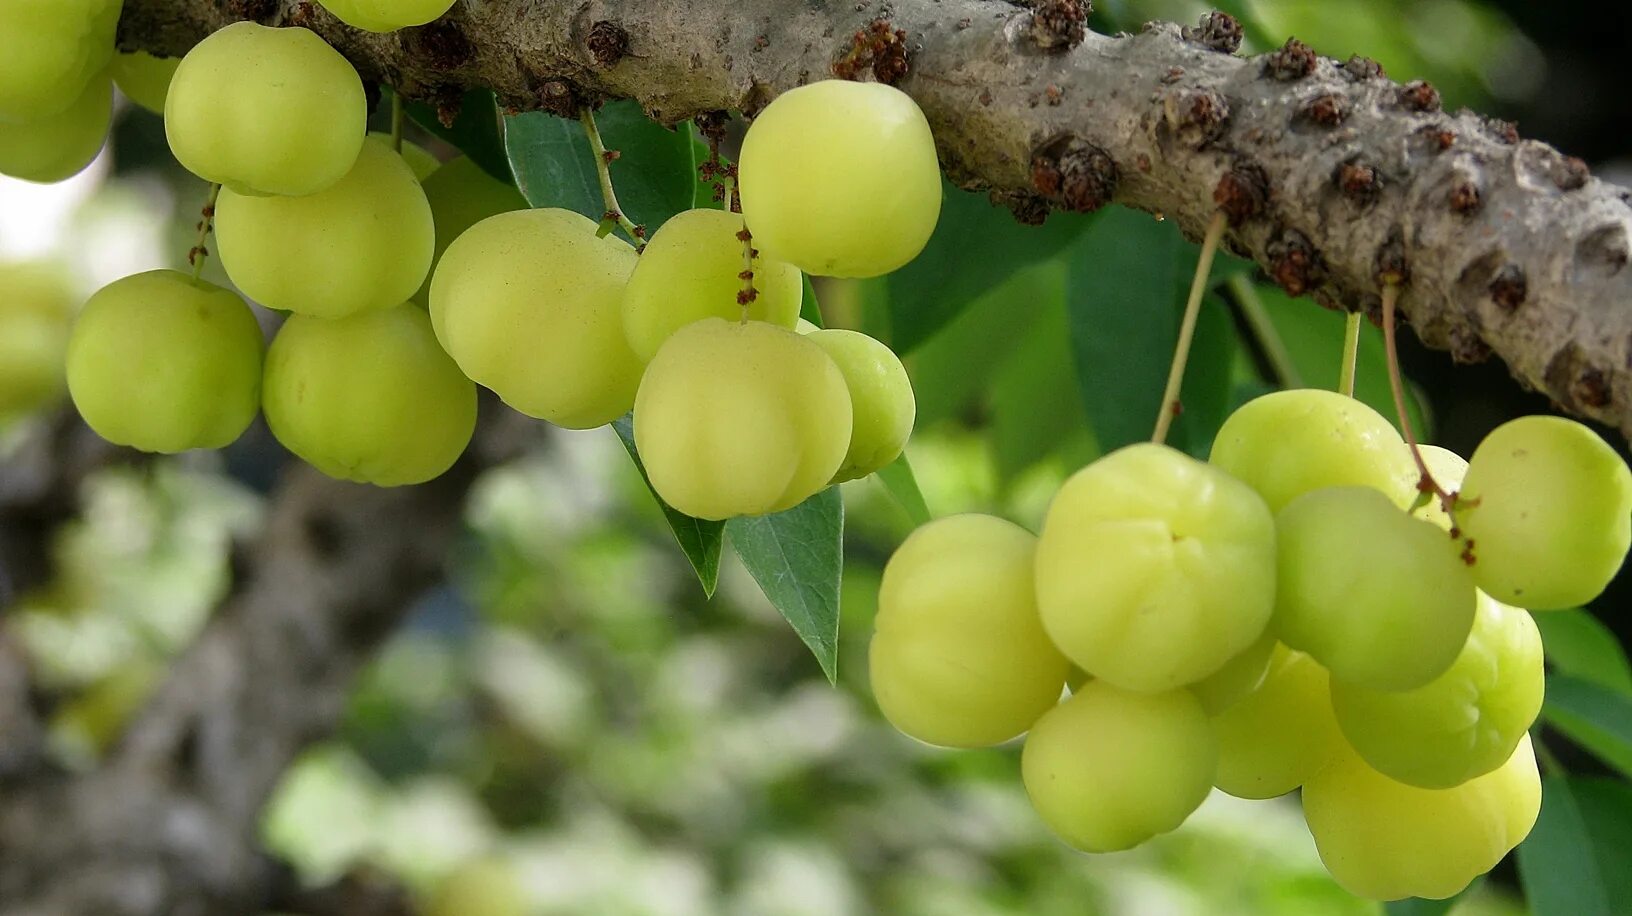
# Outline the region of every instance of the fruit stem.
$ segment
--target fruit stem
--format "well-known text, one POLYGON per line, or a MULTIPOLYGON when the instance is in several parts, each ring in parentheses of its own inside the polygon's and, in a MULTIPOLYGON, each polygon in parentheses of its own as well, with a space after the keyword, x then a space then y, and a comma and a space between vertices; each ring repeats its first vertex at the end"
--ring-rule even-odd
POLYGON ((1349 312, 1346 317, 1345 331, 1338 386, 1339 393, 1352 398, 1354 394, 1362 315, 1358 312, 1349 312))
POLYGON ((198 224, 198 236, 194 247, 189 250, 187 258, 192 268, 192 278, 196 280, 200 279, 208 251, 206 243, 212 230, 217 200, 222 186, 218 183, 211 183, 201 213, 201 218, 198 224))
POLYGON ((392 149, 400 155, 403 142, 404 114, 404 108, 400 94, 393 90, 391 94, 391 126, 390 133, 392 149))
POLYGON ((605 208, 603 223, 612 223, 622 230, 640 250, 644 248, 645 230, 627 217, 619 206, 609 168, 611 161, 617 158, 617 152, 608 153, 591 109, 586 106, 581 109, 580 117, 593 155, 605 208))
POLYGON ((1206 230, 1182 321, 1175 351, 1151 442, 1159 444, 1164 442, 1175 416, 1181 409, 1179 398, 1184 374, 1201 304, 1206 288, 1215 254, 1227 225, 1225 214, 1219 211, 1213 217, 1206 230))
POLYGON ((1247 274, 1236 274, 1229 279, 1228 284, 1232 295, 1280 386, 1284 388, 1303 388, 1303 380, 1284 341, 1275 326, 1254 283, 1247 274))
POLYGON ((1423 457, 1406 408, 1396 343, 1396 308, 1399 291, 1398 283, 1385 283, 1382 293, 1382 319, 1388 375, 1394 403, 1401 430, 1419 472, 1418 490, 1424 493, 1430 493, 1439 498, 1442 506, 1449 516, 1452 512, 1454 496, 1443 489, 1433 477, 1423 457))
POLYGON ((745 227, 737 233, 737 237, 743 244, 743 270, 738 274, 743 283, 743 290, 739 292, 737 297, 741 310, 741 324, 747 324, 750 319, 750 307, 758 295, 755 286, 754 258, 757 253, 753 246, 752 233, 745 227))

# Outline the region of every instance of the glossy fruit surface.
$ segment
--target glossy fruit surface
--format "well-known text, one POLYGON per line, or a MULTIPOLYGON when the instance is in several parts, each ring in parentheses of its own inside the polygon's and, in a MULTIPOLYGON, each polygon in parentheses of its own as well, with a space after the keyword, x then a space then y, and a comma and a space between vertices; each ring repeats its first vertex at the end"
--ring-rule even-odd
POLYGON ((1240 798, 1261 799, 1283 795, 1303 784, 1331 760, 1343 741, 1331 709, 1328 674, 1321 666, 1305 654, 1276 645, 1261 684, 1214 718, 1219 744, 1219 764, 1214 783, 1226 793, 1240 798))
POLYGON ((1257 689, 1266 675, 1278 641, 1271 624, 1256 642, 1229 659, 1222 668, 1202 680, 1190 684, 1188 688, 1198 699, 1209 716, 1217 715, 1257 689))
POLYGON ((805 336, 823 348, 844 376, 851 398, 854 419, 849 450, 833 482, 840 482, 864 477, 886 466, 900 456, 911 434, 916 414, 916 400, 905 367, 891 349, 876 339, 855 331, 829 329, 809 332, 805 336))
POLYGON ((11 131, 11 123, 35 121, 59 114, 76 103, 94 77, 104 69, 113 53, 116 28, 122 5, 121 0, 0 0, 0 137, 11 131))

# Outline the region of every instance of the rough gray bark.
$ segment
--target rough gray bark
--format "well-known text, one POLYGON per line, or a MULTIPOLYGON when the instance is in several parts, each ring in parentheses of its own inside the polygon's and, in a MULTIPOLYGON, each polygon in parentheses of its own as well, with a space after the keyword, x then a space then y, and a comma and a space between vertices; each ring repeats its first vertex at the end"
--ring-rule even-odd
POLYGON ((302 0, 126 0, 121 43, 175 55, 247 10, 269 23, 307 23, 348 55, 364 75, 426 100, 447 99, 461 86, 488 86, 514 108, 560 107, 575 98, 631 97, 665 122, 726 108, 753 113, 781 91, 831 74, 837 61, 876 63, 887 77, 906 67, 898 85, 917 99, 936 132, 944 167, 961 184, 990 189, 1034 215, 1043 194, 1056 206, 1097 206, 1114 187, 1114 201, 1166 216, 1196 238, 1216 210, 1215 192, 1240 208, 1258 191, 1266 199, 1226 240, 1283 284, 1335 307, 1377 308, 1379 259, 1409 270, 1400 305, 1424 341, 1471 361, 1495 352, 1519 379, 1567 408, 1632 433, 1632 275, 1626 268, 1632 215, 1628 192, 1590 177, 1580 162, 1471 113, 1445 114, 1431 86, 1393 84, 1357 61, 1344 66, 1295 47, 1249 60, 1230 54, 1225 31, 1157 24, 1134 36, 1087 35, 1069 50, 1072 1, 1038 0, 1049 15, 1035 23, 1031 9, 999 0, 465 0, 437 24, 384 36, 353 31, 302 0))

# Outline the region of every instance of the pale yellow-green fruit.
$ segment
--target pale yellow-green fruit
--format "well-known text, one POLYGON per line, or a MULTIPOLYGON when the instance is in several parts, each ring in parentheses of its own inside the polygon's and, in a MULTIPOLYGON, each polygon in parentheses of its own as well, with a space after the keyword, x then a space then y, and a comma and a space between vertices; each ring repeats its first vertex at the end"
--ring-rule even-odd
POLYGON ((421 182, 431 208, 435 227, 435 247, 433 257, 433 271, 414 298, 425 305, 429 303, 429 289, 435 268, 450 245, 468 229, 491 216, 528 208, 528 203, 514 186, 495 179, 468 157, 460 156, 442 165, 436 172, 421 182))
MULTIPOLYGON (((1438 446, 1424 445, 1419 446, 1422 458, 1435 482, 1443 491, 1455 493, 1460 488, 1468 467, 1468 462, 1454 452, 1438 446)), ((1413 510, 1412 514, 1448 531, 1452 526, 1452 519, 1444 510, 1441 499, 1431 493, 1427 498, 1427 502, 1413 510)))
POLYGON ((282 327, 268 351, 264 384, 264 409, 270 429, 284 446, 328 476, 382 486, 398 486, 425 482, 447 471, 463 451, 474 432, 477 409, 476 389, 438 345, 424 311, 405 303, 334 320, 294 315, 282 327))
POLYGON ((10 132, 16 122, 37 121, 60 113, 74 105, 93 78, 104 69, 113 53, 115 33, 122 5, 121 0, 0 0, 0 137, 10 132))
POLYGON ((1277 517, 1279 564, 1276 623, 1282 641, 1313 656, 1339 680, 1380 690, 1407 690, 1421 687, 1447 671, 1468 637, 1476 607, 1476 588, 1456 542, 1434 524, 1409 516, 1378 490, 1351 486, 1321 488, 1294 499, 1277 517))
POLYGON ((1197 696, 1208 716, 1216 716, 1258 688, 1265 678, 1278 640, 1271 624, 1257 641, 1233 657, 1220 669, 1202 680, 1190 684, 1188 689, 1197 696))
POLYGON ((893 462, 902 452, 911 434, 916 414, 916 403, 912 386, 902 362, 889 347, 867 335, 850 330, 830 329, 810 332, 804 336, 823 348, 844 376, 852 401, 853 425, 849 449, 843 463, 834 478, 835 483, 864 477, 893 462))
POLYGON ((0 263, 0 428, 18 418, 50 406, 65 390, 64 361, 74 305, 73 298, 61 275, 43 265, 24 263, 0 263))
MULTIPOLYGON (((622 306, 624 326, 631 348, 644 361, 649 361, 672 333, 687 324, 709 317, 740 321, 745 313, 738 297, 744 290, 744 242, 737 237, 743 226, 742 215, 713 209, 694 209, 675 215, 659 229, 645 248, 625 290, 622 306)), ((802 276, 796 267, 762 256, 753 260, 755 299, 747 305, 747 318, 793 329, 802 303, 802 276)))
POLYGON ((138 50, 133 52, 123 52, 115 54, 109 67, 113 80, 121 92, 134 103, 156 114, 163 114, 169 86, 181 62, 180 58, 155 57, 147 52, 138 50))
POLYGON ((1302 796, 1305 815, 1323 862, 1338 883, 1355 895, 1377 900, 1396 900, 1412 896, 1441 900, 1459 893, 1475 878, 1489 871, 1528 835, 1540 812, 1541 786, 1530 739, 1526 733, 1502 767, 1452 789, 1425 789, 1404 785, 1377 772, 1346 748, 1330 766, 1306 782, 1302 796))
POLYGON ((1473 629, 1451 668, 1422 688, 1392 693, 1334 682, 1332 689, 1333 708, 1338 722, 1350 744, 1375 769, 1396 780, 1424 788, 1449 788, 1494 770, 1505 761, 1541 711, 1544 688, 1543 648, 1540 633, 1528 612, 1501 604, 1481 592, 1473 629))
POLYGON ((93 161, 101 150, 109 130, 112 100, 112 84, 106 75, 96 75, 88 82, 77 99, 65 110, 30 121, 18 123, 0 123, 0 174, 42 183, 62 181, 80 172, 93 161))
POLYGON ((992 746, 1018 736, 1058 702, 1067 674, 1067 663, 1042 631, 1033 596, 1032 572, 1036 537, 1018 526, 996 517, 968 513, 944 518, 922 525, 903 543, 885 566, 869 656, 871 688, 885 717, 901 732, 930 744, 963 748, 992 746))
POLYGON ((1026 740, 1022 756, 1022 780, 1033 805, 1046 824, 1069 845, 1087 852, 1109 852, 1128 849, 1180 826, 1208 795, 1219 749, 1211 726, 1194 695, 1182 690, 1146 694, 1123 691, 1100 681, 1092 681, 1036 722, 1026 740))
POLYGON ((209 35, 185 56, 173 76, 165 104, 166 133, 173 154, 186 169, 208 181, 221 183, 240 193, 300 196, 320 191, 347 176, 355 163, 366 132, 367 105, 361 79, 349 62, 314 33, 303 28, 272 28, 241 20, 209 35))
POLYGON ((440 17, 453 6, 454 0, 319 0, 319 4, 344 22, 357 28, 375 32, 390 32, 413 26, 423 25, 440 17))
MULTIPOLYGON (((398 151, 417 179, 423 184, 429 176, 439 169, 441 162, 428 150, 410 141, 402 140, 398 151)), ((367 136, 375 139, 388 146, 392 145, 391 134, 383 131, 370 131, 367 136)))
POLYGON ((1326 390, 1300 389, 1275 392, 1254 399, 1236 410, 1220 428, 1208 460, 1254 488, 1276 514, 1300 494, 1324 487, 1367 486, 1381 491, 1402 508, 1409 506, 1416 496, 1417 471, 1407 445, 1389 422, 1363 402, 1326 390))
POLYGON ((1306 655, 1277 644, 1260 685, 1213 718, 1219 742, 1218 768, 1213 783, 1225 793, 1241 798, 1260 799, 1276 797, 1299 787, 1330 762, 1343 741, 1331 709, 1328 672, 1306 655))
POLYGON ((1037 562, 1037 599, 1045 628, 1066 656, 1093 676, 1127 690, 1158 691, 1183 686, 1210 676, 1260 638, 1274 608, 1275 534, 1272 517, 1257 493, 1221 471, 1165 446, 1146 444, 1128 446, 1102 458, 1068 478, 1050 506, 1040 538, 1037 562))
POLYGON ((1475 557, 1474 574, 1481 588, 1503 603, 1539 610, 1577 607, 1597 597, 1620 569, 1632 544, 1632 470, 1602 438, 1580 423, 1560 417, 1528 416, 1504 423, 1482 441, 1470 459, 1456 507, 1456 517, 1475 557))
POLYGON ((798 334, 808 334, 822 329, 820 326, 801 317, 797 319, 794 329, 798 334))
POLYGON ((793 89, 771 102, 754 120, 746 136, 739 161, 741 207, 756 246, 768 257, 786 262, 816 276, 871 277, 888 273, 910 262, 925 246, 937 223, 941 205, 941 179, 933 137, 923 113, 909 96, 889 85, 828 79, 793 89))
POLYGON ((439 882, 425 909, 425 916, 528 916, 532 911, 529 899, 514 867, 499 859, 482 859, 466 863, 439 882))
POLYGON ((698 518, 715 519, 780 512, 792 508, 826 487, 840 466, 848 448, 853 412, 843 375, 819 345, 789 330, 761 322, 735 323, 711 317, 688 325, 673 334, 648 366, 639 386, 634 415, 636 443, 655 491, 673 508, 698 518))
POLYGON ((625 341, 619 310, 621 294, 637 258, 633 248, 612 236, 596 239, 594 221, 563 208, 507 212, 482 220, 455 240, 441 258, 430 288, 430 312, 439 340, 470 378, 489 388, 519 412, 569 428, 591 428, 611 422, 632 408, 642 366, 625 341))
POLYGON ((197 448, 221 448, 236 440, 254 419, 259 405, 263 336, 252 312, 234 292, 171 270, 155 270, 114 281, 91 297, 76 320, 69 343, 66 363, 67 383, 76 408, 90 427, 107 441, 149 452, 175 453, 197 448))
POLYGON ((227 274, 245 295, 268 307, 321 318, 334 318, 402 303, 414 293, 429 270, 434 246, 434 228, 430 207, 409 166, 383 142, 367 139, 349 175, 322 191, 302 197, 248 196, 223 188, 216 208, 216 249, 227 274))

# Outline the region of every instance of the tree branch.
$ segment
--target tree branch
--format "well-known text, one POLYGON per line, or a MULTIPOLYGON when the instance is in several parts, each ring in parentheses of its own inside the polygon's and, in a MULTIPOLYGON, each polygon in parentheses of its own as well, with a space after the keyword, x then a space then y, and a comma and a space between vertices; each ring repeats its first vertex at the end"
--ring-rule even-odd
MULTIPOLYGON (((1444 114, 1432 87, 1391 83, 1360 62, 1342 65, 1296 46, 1252 60, 1231 55, 1228 23, 1190 30, 1158 23, 1137 36, 1087 35, 1073 49, 1067 3, 1043 3, 1051 17, 1034 24, 1032 10, 999 0, 911 0, 823 4, 777 0, 465 0, 440 22, 392 35, 361 34, 301 0, 126 0, 121 44, 176 55, 245 8, 274 23, 307 23, 348 55, 367 78, 396 86, 410 97, 449 102, 463 86, 487 86, 514 108, 560 107, 562 98, 632 97, 662 122, 727 108, 753 113, 781 91, 831 74, 836 61, 854 69, 858 47, 880 40, 908 53, 900 86, 919 101, 934 128, 948 175, 966 186, 989 188, 1021 213, 1040 215, 1041 197, 1057 207, 1083 208, 1114 201, 1163 215, 1198 239, 1222 196, 1238 218, 1226 245, 1252 258, 1288 289, 1333 306, 1377 312, 1379 257, 1409 271, 1400 304, 1423 339, 1465 361, 1498 354, 1518 379, 1574 411, 1632 431, 1632 275, 1626 268, 1632 212, 1626 191, 1588 177, 1583 164, 1472 113, 1444 114)), ((875 69, 889 77, 900 71, 900 57, 883 54, 875 69)))

